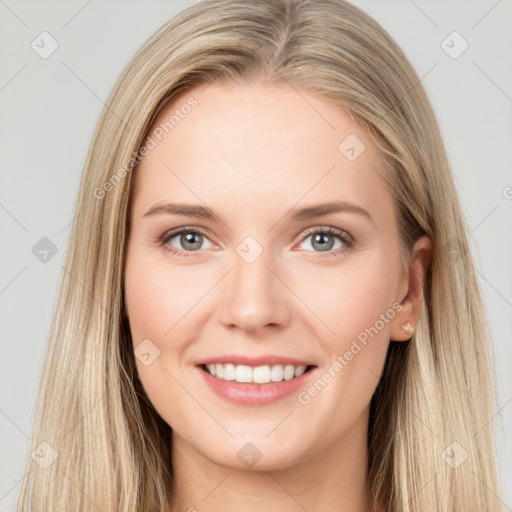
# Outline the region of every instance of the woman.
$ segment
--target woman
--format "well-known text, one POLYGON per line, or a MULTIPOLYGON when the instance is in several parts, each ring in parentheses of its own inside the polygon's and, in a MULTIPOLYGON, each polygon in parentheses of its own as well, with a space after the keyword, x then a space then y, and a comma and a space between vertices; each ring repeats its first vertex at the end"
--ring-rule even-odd
POLYGON ((211 0, 194 4, 161 28, 134 57, 117 82, 96 129, 85 166, 68 254, 44 369, 33 438, 34 457, 30 462, 19 505, 21 510, 124 510, 128 511, 241 510, 402 511, 499 511, 500 505, 492 427, 494 396, 492 348, 461 212, 439 130, 427 97, 407 58, 387 33, 361 10, 341 0, 313 2, 294 0, 246 2, 211 0))

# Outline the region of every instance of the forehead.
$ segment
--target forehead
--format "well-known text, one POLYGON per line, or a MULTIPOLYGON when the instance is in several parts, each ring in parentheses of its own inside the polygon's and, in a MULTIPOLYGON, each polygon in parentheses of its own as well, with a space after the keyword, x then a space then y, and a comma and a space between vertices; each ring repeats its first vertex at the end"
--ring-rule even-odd
POLYGON ((391 199, 379 174, 382 163, 379 152, 368 133, 340 106, 310 90, 293 87, 287 84, 237 84, 226 82, 198 86, 177 97, 160 111, 148 132, 152 147, 136 169, 136 195, 135 208, 147 208, 161 200, 201 201, 212 207, 227 202, 246 211, 256 208, 292 205, 298 201, 314 202, 333 199, 356 199, 370 207, 377 202, 392 209, 391 199))

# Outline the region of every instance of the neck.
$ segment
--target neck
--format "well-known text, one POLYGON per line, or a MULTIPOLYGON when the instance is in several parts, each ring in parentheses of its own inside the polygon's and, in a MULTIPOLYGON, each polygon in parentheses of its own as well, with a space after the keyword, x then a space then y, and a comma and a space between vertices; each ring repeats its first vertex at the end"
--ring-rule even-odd
POLYGON ((366 502, 365 485, 367 462, 367 443, 368 409, 358 420, 333 443, 327 444, 317 451, 302 454, 298 461, 289 467, 266 471, 246 470, 219 465, 199 453, 182 437, 173 431, 172 442, 174 486, 171 512, 226 512, 260 510, 264 508, 265 512, 275 512, 285 510, 301 510, 329 512, 366 512, 368 508, 366 502))

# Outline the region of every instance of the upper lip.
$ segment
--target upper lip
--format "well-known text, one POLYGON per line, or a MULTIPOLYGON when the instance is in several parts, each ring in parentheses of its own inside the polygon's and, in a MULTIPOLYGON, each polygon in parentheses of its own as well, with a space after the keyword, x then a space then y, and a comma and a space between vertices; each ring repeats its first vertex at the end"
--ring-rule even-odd
POLYGON ((313 366, 310 362, 289 357, 272 355, 264 355, 252 357, 244 355, 223 355, 221 356, 206 358, 197 362, 196 365, 219 364, 224 364, 231 363, 235 365, 244 365, 257 367, 258 366, 270 365, 270 366, 279 364, 283 365, 304 366, 313 366))

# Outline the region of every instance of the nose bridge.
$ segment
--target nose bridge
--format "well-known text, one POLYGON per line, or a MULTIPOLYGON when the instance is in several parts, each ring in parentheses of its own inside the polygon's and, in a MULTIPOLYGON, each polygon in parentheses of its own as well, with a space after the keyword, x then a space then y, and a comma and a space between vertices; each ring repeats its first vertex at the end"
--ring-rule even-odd
POLYGON ((249 238, 240 244, 233 255, 233 268, 228 281, 225 298, 222 302, 221 319, 225 326, 235 325, 243 329, 252 331, 269 325, 282 326, 288 319, 288 308, 284 288, 271 270, 272 266, 271 250, 263 250, 262 246, 249 238))

